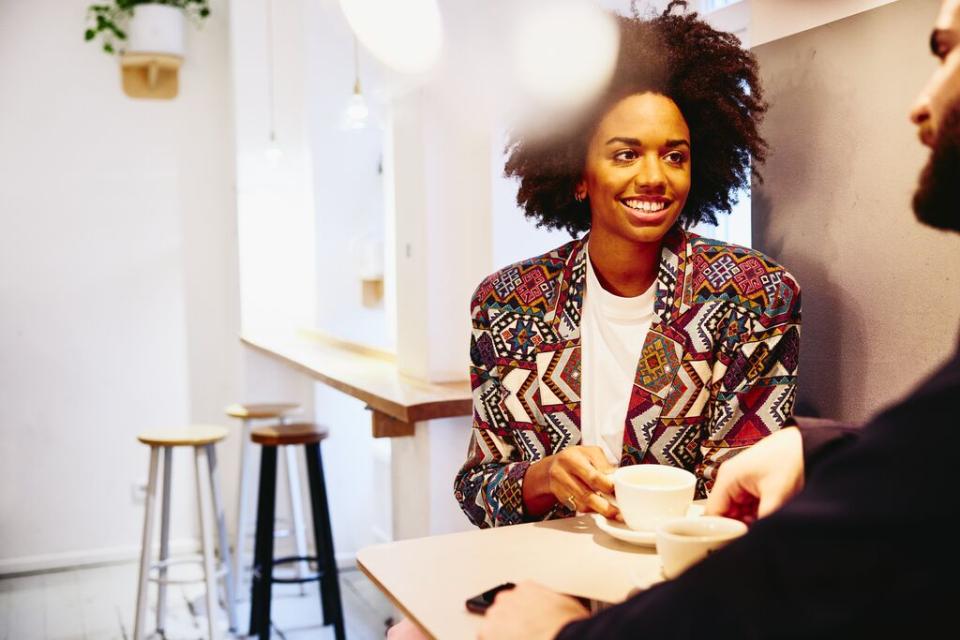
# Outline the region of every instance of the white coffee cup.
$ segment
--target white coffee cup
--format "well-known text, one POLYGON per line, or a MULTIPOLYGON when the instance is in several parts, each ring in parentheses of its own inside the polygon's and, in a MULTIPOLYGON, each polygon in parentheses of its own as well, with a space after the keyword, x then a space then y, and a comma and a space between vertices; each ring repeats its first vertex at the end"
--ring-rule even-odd
POLYGON ((662 564, 664 576, 669 579, 676 577, 692 565, 704 559, 712 552, 722 547, 747 532, 747 525, 737 520, 716 516, 703 516, 695 518, 681 518, 665 522, 658 527, 656 534, 656 548, 662 564))
POLYGON ((684 516, 693 501, 696 479, 694 474, 686 470, 665 465, 646 464, 621 467, 611 474, 615 489, 615 503, 629 528, 638 531, 653 531, 664 521, 684 516))

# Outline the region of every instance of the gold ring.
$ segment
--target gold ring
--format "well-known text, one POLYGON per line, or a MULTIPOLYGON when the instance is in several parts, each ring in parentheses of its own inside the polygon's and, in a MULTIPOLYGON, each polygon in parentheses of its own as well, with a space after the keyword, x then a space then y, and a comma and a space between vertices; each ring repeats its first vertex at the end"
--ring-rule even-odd
POLYGON ((577 508, 575 496, 571 494, 567 497, 567 501, 572 511, 577 511, 577 508))

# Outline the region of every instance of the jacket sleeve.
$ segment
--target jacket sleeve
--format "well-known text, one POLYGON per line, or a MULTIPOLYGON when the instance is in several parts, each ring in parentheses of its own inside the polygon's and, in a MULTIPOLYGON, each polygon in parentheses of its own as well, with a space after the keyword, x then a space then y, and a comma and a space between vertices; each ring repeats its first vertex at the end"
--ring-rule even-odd
POLYGON ((521 460, 503 402, 505 394, 498 371, 494 346, 489 327, 489 320, 478 289, 472 307, 472 333, 470 349, 470 373, 473 402, 473 415, 472 430, 466 461, 456 476, 454 488, 456 500, 471 522, 481 528, 513 524, 524 521, 522 482, 531 461, 521 460))
POLYGON ((799 285, 786 271, 780 271, 778 286, 769 294, 767 306, 758 314, 751 315, 738 312, 731 315, 722 334, 735 337, 730 342, 721 344, 713 372, 705 432, 701 440, 701 457, 696 470, 699 496, 705 496, 715 480, 718 468, 726 460, 775 431, 792 424, 799 359, 801 310, 799 285))

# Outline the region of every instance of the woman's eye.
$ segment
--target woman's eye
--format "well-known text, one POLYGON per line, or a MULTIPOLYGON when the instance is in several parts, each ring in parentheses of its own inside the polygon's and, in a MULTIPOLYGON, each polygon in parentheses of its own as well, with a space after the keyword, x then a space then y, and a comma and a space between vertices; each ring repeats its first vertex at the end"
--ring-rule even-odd
POLYGON ((681 164, 685 161, 686 157, 684 153, 680 151, 673 151, 664 156, 665 160, 673 164, 681 164))
POLYGON ((613 155, 616 161, 622 161, 626 162, 634 160, 637 156, 636 152, 630 149, 619 151, 613 155))

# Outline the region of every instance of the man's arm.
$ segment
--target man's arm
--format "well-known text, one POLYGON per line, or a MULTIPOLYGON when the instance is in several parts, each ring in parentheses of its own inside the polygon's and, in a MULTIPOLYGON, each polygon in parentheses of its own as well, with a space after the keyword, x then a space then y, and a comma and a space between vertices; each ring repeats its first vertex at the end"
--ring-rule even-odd
POLYGON ((772 513, 803 488, 805 479, 816 467, 818 463, 854 443, 861 431, 834 421, 812 418, 798 418, 796 426, 776 432, 737 457, 726 462, 719 471, 718 478, 707 502, 707 514, 736 518, 749 523, 772 513))
POLYGON ((923 436, 930 443, 952 442, 956 421, 956 399, 960 384, 960 366, 955 362, 931 377, 929 384, 905 402, 886 411, 861 431, 841 429, 818 443, 833 446, 829 454, 819 448, 817 467, 807 472, 805 489, 772 515, 756 522, 748 534, 688 571, 590 619, 568 624, 557 638, 628 638, 641 633, 658 638, 697 638, 710 628, 723 637, 860 637, 867 635, 918 637, 952 617, 955 606, 950 588, 960 563, 935 537, 926 545, 916 532, 943 530, 944 524, 960 517, 957 500, 950 499, 955 475, 953 447, 932 445, 918 455, 915 424, 923 424, 923 436))
POLYGON ((802 436, 804 464, 808 472, 814 469, 821 460, 828 458, 831 454, 855 442, 861 433, 860 428, 854 427, 835 421, 821 418, 795 417, 796 424, 800 431, 802 436))

